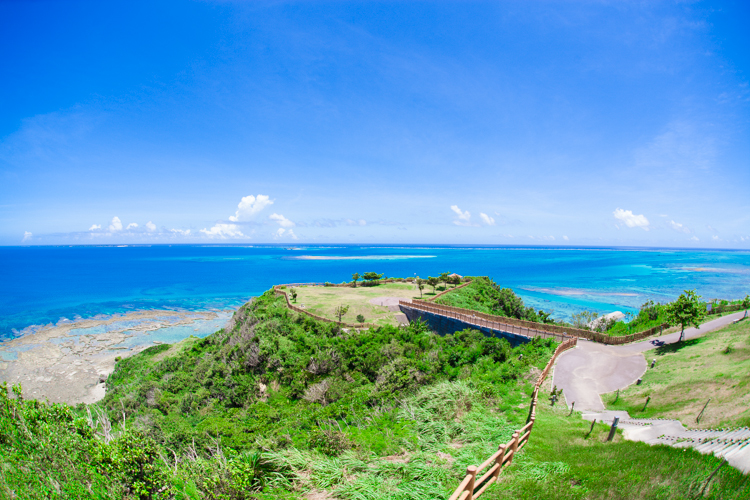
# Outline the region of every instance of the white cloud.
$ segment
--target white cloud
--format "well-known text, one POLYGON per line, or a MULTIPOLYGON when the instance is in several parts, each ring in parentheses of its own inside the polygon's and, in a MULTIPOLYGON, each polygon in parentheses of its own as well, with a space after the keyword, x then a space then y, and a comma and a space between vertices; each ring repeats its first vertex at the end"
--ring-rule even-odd
POLYGON ((491 226, 495 225, 495 219, 491 217, 484 213, 480 213, 480 217, 485 224, 491 226))
POLYGON ((145 226, 149 232, 152 232, 156 230, 156 225, 150 221, 148 222, 147 222, 145 226))
POLYGON ((647 218, 643 215, 636 215, 630 210, 625 210, 618 208, 613 212, 614 217, 622 222, 629 227, 640 227, 645 230, 649 230, 649 222, 647 218))
POLYGON ((712 238, 712 240, 717 241, 719 240, 719 236, 715 235, 713 235, 712 238))
POLYGON ((93 224, 88 230, 88 231, 92 231, 101 229, 101 225, 93 224))
POLYGON ((234 216, 230 216, 229 220, 233 222, 237 222, 241 220, 246 220, 261 211, 267 206, 273 204, 273 201, 269 200, 269 196, 259 194, 257 197, 251 195, 243 197, 238 205, 238 208, 234 216))
POLYGON ((295 223, 291 221, 282 215, 274 213, 269 216, 269 220, 270 219, 277 222, 281 227, 285 228, 294 227, 295 223))
POLYGON ((185 230, 175 229, 171 229, 170 232, 184 236, 186 236, 190 235, 191 231, 190 229, 185 230))
POLYGON ((469 211, 462 211, 457 205, 453 205, 449 208, 457 215, 458 219, 456 219, 452 222, 456 225, 463 226, 468 226, 472 225, 470 221, 471 215, 469 211))
POLYGON ((33 235, 32 234, 31 232, 25 231, 24 234, 22 241, 23 242, 25 242, 31 239, 33 235))
POLYGON ((698 237, 696 236, 692 236, 690 239, 694 241, 700 241, 698 237))
POLYGON ((282 227, 280 227, 274 234, 274 239, 277 239, 283 236, 285 236, 289 237, 294 240, 297 240, 298 238, 292 229, 287 230, 282 227))
POLYGON ((122 223, 118 216, 114 216, 108 228, 110 232, 114 232, 121 231, 123 228, 122 223))
POLYGON ((569 241, 569 240, 568 236, 564 235, 562 238, 564 239, 562 240, 568 241, 569 241))
POLYGON ((365 226, 367 223, 367 221, 363 219, 356 220, 350 219, 345 219, 345 221, 346 225, 351 226, 365 226))
POLYGON ((126 228, 126 230, 135 229, 133 228, 137 228, 140 226, 136 223, 130 223, 126 228))
MULTIPOLYGON (((243 197, 240 202, 234 216, 229 217, 229 222, 236 222, 245 221, 264 209, 267 206, 273 204, 268 195, 260 195, 256 196, 251 195, 243 197)), ((210 229, 202 229, 199 231, 211 239, 218 238, 222 239, 231 238, 244 238, 246 237, 236 224, 219 222, 210 229)), ((287 221, 292 224, 291 221, 287 221)))
POLYGON ((218 223, 210 229, 202 229, 199 231, 211 239, 216 238, 224 239, 229 238, 243 238, 245 236, 235 224, 218 223))
POLYGON ((669 223, 670 227, 676 231, 685 233, 689 234, 690 230, 682 224, 677 222, 673 220, 670 220, 669 223))

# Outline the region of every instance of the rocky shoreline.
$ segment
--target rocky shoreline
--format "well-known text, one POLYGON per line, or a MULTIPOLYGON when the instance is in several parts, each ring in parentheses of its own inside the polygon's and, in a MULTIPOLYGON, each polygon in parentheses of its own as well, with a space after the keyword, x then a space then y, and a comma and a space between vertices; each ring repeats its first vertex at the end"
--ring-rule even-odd
POLYGON ((0 343, 0 382, 7 382, 9 387, 21 383, 24 397, 72 404, 81 403, 93 403, 103 398, 105 393, 105 380, 114 369, 116 358, 130 356, 160 342, 149 340, 147 333, 167 327, 184 326, 200 321, 217 319, 217 313, 209 311, 196 312, 163 310, 143 310, 128 313, 75 321, 67 321, 43 327, 30 334, 0 343))

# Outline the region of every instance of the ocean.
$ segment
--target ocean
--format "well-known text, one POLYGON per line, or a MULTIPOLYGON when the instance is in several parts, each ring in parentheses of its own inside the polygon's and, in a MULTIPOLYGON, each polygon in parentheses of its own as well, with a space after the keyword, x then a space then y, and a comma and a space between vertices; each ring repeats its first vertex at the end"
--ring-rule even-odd
POLYGON ((141 246, 1 247, 0 257, 0 341, 21 336, 51 325, 143 310, 214 311, 215 319, 151 331, 149 341, 173 342, 190 335, 204 336, 220 328, 235 308, 277 284, 296 282, 340 282, 351 279, 352 273, 373 271, 394 277, 435 276, 446 271, 466 275, 488 275, 503 287, 510 287, 529 305, 552 312, 553 317, 563 319, 581 310, 636 312, 644 301, 667 302, 678 296, 684 289, 695 289, 705 298, 741 298, 750 292, 750 251, 678 250, 674 249, 446 246, 331 245, 325 246, 227 245, 161 245, 141 246))

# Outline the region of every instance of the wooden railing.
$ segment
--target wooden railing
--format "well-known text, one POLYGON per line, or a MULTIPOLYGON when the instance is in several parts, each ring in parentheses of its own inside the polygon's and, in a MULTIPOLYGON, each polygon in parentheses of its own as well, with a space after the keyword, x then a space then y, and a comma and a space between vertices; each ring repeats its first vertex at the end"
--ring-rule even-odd
MULTIPOLYGON (((487 315, 470 310, 415 300, 411 302, 400 300, 399 305, 455 319, 474 326, 503 331, 528 337, 554 338, 558 341, 564 341, 572 336, 564 332, 557 333, 523 326, 515 325, 505 320, 511 319, 498 316, 487 315)), ((527 322, 533 325, 538 325, 536 323, 527 322)))
POLYGON ((532 393, 529 416, 526 425, 514 432, 510 441, 499 445, 498 450, 480 465, 467 467, 467 474, 448 500, 474 500, 479 498, 487 489, 491 485, 497 481, 499 476, 512 462, 516 454, 528 443, 535 421, 539 390, 559 355, 566 350, 576 346, 578 339, 574 337, 562 342, 556 349, 553 355, 538 378, 532 393), (477 479, 477 475, 489 467, 487 471, 477 479))
POLYGON ((424 300, 426 300, 432 302, 439 298, 443 295, 447 293, 452 292, 455 290, 462 288, 471 284, 471 280, 469 280, 462 284, 449 289, 447 288, 442 292, 441 292, 434 296, 430 297, 424 300))
POLYGON ((404 305, 446 316, 461 319, 468 317, 472 318, 472 324, 494 328, 490 324, 503 326, 498 329, 532 337, 554 337, 560 339, 570 336, 574 336, 609 345, 619 345, 643 339, 663 331, 668 325, 662 324, 642 332, 624 336, 611 336, 593 331, 534 322, 487 314, 472 310, 415 299, 410 303, 404 305))

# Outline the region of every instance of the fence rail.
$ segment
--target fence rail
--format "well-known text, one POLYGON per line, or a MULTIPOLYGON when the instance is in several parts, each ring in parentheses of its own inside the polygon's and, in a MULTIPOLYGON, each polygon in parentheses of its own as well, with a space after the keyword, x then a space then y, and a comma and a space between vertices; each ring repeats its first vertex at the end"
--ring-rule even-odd
POLYGON ((574 337, 560 343, 544 369, 538 378, 532 393, 529 415, 526 425, 514 432, 510 441, 499 445, 498 450, 480 465, 467 467, 467 474, 448 500, 474 500, 479 498, 487 489, 491 485, 496 482, 502 471, 510 465, 518 451, 522 449, 528 442, 535 422, 539 390, 559 355, 566 350, 576 346, 578 338, 574 337), (477 475, 489 467, 487 471, 477 479, 477 475))
MULTIPOLYGON (((515 325, 506 321, 508 318, 483 314, 470 310, 415 300, 411 302, 400 300, 399 305, 459 320, 465 323, 479 327, 483 327, 495 330, 499 330, 528 337, 554 338, 558 341, 563 341, 571 337, 566 332, 556 333, 520 325, 515 325)), ((533 325, 538 325, 535 323, 527 322, 533 325)))
POLYGON ((409 303, 402 304, 407 306, 450 317, 460 319, 467 317, 472 318, 473 324, 483 326, 491 324, 502 325, 499 329, 522 335, 533 336, 561 338, 572 336, 579 337, 609 345, 619 345, 643 339, 663 331, 667 324, 659 325, 645 331, 625 336, 611 336, 597 332, 569 327, 539 323, 483 313, 467 309, 424 301, 416 299, 409 303), (534 333, 523 333, 525 331, 534 333))

